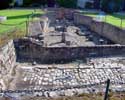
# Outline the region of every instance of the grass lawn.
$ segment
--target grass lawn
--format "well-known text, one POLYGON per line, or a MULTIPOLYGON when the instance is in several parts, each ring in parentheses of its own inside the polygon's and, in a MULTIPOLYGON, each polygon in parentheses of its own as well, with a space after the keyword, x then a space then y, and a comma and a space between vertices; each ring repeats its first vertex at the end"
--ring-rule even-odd
MULTIPOLYGON (((26 21, 28 20, 28 16, 32 15, 32 11, 33 12, 35 11, 32 9, 10 9, 6 10, 0 10, 0 16, 7 16, 7 20, 3 22, 0 23, 0 35, 3 34, 4 34, 10 31, 14 28, 16 27, 20 29, 25 32, 26 28, 26 21), (21 23, 23 24, 20 24, 21 23)), ((35 13, 33 14, 36 16, 37 16, 43 13, 40 9, 36 9, 35 13)))
MULTIPOLYGON (((105 22, 109 23, 118 27, 121 27, 121 18, 122 20, 122 28, 125 28, 125 14, 120 15, 122 14, 107 14, 106 17, 105 22)), ((100 14, 96 13, 85 13, 83 14, 88 16, 95 17, 96 17, 100 14)))

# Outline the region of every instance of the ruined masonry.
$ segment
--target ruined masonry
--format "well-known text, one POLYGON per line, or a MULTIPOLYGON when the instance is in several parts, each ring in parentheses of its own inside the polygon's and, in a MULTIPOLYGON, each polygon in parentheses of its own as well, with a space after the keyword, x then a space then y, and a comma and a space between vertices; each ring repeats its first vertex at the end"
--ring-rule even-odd
MULTIPOLYGON (((77 11, 70 9, 58 8, 56 9, 46 9, 46 13, 39 18, 41 20, 36 20, 29 23, 29 35, 25 37, 18 39, 8 41, 8 43, 0 48, 0 90, 12 90, 7 95, 14 97, 33 96, 49 97, 72 96, 84 93, 92 93, 105 92, 106 82, 109 78, 111 82, 110 89, 115 92, 118 91, 122 92, 125 91, 125 42, 123 38, 125 38, 124 30, 115 27, 105 23, 101 22, 97 22, 89 17, 82 15, 77 11), (119 33, 119 35, 116 34, 119 33)), ((7 94, 3 92, 4 96, 7 94)))

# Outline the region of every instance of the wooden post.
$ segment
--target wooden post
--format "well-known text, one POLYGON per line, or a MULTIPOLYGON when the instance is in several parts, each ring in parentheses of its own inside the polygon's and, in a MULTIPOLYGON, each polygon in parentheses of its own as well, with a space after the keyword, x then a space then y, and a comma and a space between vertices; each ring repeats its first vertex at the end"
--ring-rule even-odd
POLYGON ((110 83, 110 79, 108 79, 107 82, 107 87, 106 88, 104 100, 107 100, 108 98, 108 94, 110 83))
POLYGON ((26 37, 29 33, 29 24, 28 23, 30 22, 26 21, 26 37))
POLYGON ((121 17, 121 23, 120 27, 122 28, 122 21, 123 21, 121 17))

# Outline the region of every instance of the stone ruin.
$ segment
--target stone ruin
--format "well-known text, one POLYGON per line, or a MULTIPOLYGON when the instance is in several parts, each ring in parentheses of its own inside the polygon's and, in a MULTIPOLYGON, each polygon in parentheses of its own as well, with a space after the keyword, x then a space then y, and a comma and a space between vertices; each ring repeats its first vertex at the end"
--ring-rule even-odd
POLYGON ((118 44, 113 41, 102 35, 100 35, 95 32, 91 31, 92 30, 88 27, 84 25, 78 24, 75 20, 73 16, 73 12, 69 11, 71 10, 66 10, 62 8, 56 11, 55 12, 51 11, 45 15, 42 16, 40 21, 35 22, 31 23, 30 23, 29 27, 30 39, 32 39, 34 41, 39 41, 39 37, 40 38, 40 42, 42 37, 44 44, 43 42, 43 47, 58 47, 59 45, 64 46, 64 44, 72 47, 73 46, 77 47, 80 46, 87 46, 104 45, 111 45, 118 44), (35 39, 33 38, 34 36, 35 38, 35 39), (59 40, 60 38, 60 42, 59 40))
POLYGON ((80 94, 84 93, 101 92, 105 92, 106 80, 110 78, 111 84, 110 89, 113 91, 125 91, 125 49, 124 45, 117 44, 113 41, 90 30, 87 26, 79 24, 79 25, 75 23, 73 16, 73 12, 65 9, 60 10, 48 11, 45 15, 41 16, 41 20, 32 22, 29 25, 29 35, 21 39, 17 39, 9 42, 3 47, 1 47, 0 52, 0 90, 5 90, 3 91, 12 90, 6 93, 2 94, 2 96, 6 96, 15 97, 31 96, 50 97, 71 96, 80 94))

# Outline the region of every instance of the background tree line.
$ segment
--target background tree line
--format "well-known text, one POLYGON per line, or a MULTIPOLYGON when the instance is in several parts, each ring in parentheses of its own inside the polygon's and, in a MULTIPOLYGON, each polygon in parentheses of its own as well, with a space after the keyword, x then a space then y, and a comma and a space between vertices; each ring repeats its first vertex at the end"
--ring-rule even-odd
MULTIPOLYGON (((44 6, 46 5, 50 6, 53 6, 55 3, 62 7, 72 8, 76 8, 77 6, 77 0, 23 0, 23 6, 25 7, 32 6, 30 7, 35 6, 42 6, 40 5, 44 6)), ((120 11, 122 8, 123 2, 125 2, 125 0, 100 0, 100 9, 106 12, 111 12, 109 13, 120 11)), ((15 0, 0 0, 0 9, 6 8, 13 5, 13 6, 18 4, 15 3, 15 0)))

